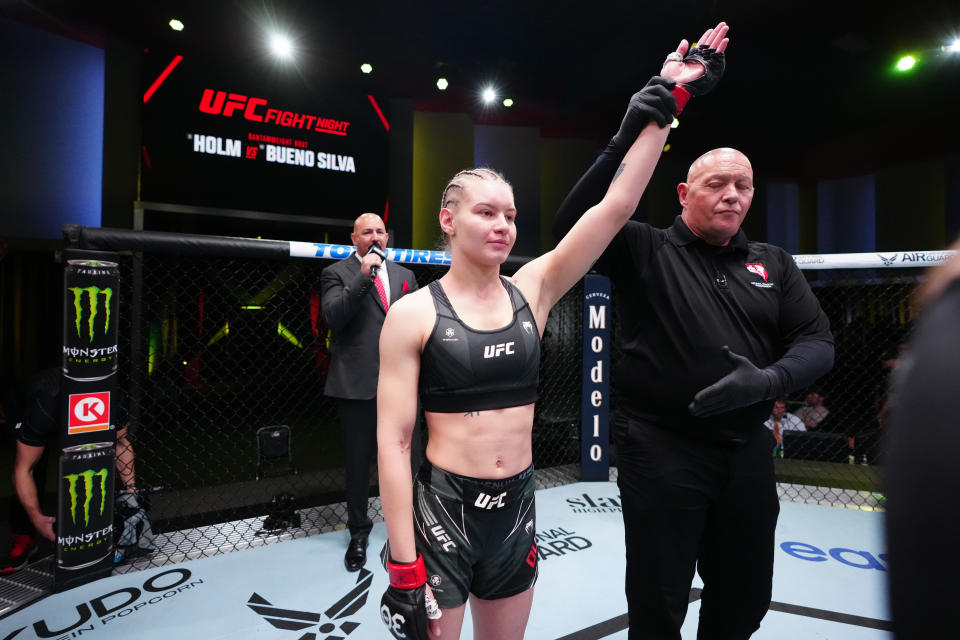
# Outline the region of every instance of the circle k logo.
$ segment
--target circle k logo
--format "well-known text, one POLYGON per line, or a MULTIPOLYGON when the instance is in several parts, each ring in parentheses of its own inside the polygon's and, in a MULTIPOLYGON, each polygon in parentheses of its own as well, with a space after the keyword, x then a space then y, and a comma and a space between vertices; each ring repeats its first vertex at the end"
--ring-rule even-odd
POLYGON ((85 398, 76 404, 74 411, 74 415, 77 420, 87 423, 99 420, 103 417, 106 407, 103 401, 95 397, 85 398))
POLYGON ((109 429, 110 417, 110 392, 97 392, 84 394, 70 394, 69 399, 68 434, 78 434, 109 429))

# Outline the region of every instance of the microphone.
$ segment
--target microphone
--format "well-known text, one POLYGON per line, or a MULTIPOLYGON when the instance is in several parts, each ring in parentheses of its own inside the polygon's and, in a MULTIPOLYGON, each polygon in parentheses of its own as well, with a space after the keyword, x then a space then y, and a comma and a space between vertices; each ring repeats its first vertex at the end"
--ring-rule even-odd
MULTIPOLYGON (((386 261, 387 257, 385 253, 382 249, 377 241, 374 241, 367 253, 372 253, 380 257, 382 261, 386 261)), ((375 265, 376 266, 371 266, 370 274, 371 280, 376 278, 379 267, 375 265)))

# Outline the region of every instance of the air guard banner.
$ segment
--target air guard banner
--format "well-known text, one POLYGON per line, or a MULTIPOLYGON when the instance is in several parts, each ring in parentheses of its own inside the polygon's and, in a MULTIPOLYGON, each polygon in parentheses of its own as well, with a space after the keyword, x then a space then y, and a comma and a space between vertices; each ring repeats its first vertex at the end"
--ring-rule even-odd
POLYGON ((334 85, 322 77, 304 77, 293 67, 266 66, 263 62, 238 52, 234 58, 164 53, 151 49, 144 57, 142 200, 228 209, 303 215, 351 220, 364 211, 384 213, 388 198, 389 114, 374 96, 358 88, 334 85))
POLYGON ((106 259, 117 255, 73 250, 65 250, 61 396, 61 427, 59 436, 58 513, 56 524, 56 552, 55 585, 57 590, 63 590, 109 574, 113 565, 113 519, 117 417, 126 414, 114 404, 117 400, 119 271, 117 263, 106 259))
POLYGON ((588 275, 584 279, 582 379, 581 420, 581 479, 585 481, 609 481, 609 452, 610 350, 612 310, 610 281, 606 276, 588 275))

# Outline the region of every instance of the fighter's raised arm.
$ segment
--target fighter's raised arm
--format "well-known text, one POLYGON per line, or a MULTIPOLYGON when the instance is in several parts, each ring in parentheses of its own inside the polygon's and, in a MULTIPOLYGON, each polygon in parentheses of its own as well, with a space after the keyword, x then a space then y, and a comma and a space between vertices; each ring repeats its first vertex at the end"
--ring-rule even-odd
POLYGON ((562 203, 554 219, 553 230, 555 238, 559 241, 569 231, 585 211, 602 199, 628 149, 643 129, 653 121, 662 128, 670 125, 674 117, 686 104, 690 96, 700 96, 716 85, 725 68, 725 52, 729 43, 727 24, 721 22, 717 27, 707 30, 691 51, 684 39, 676 49, 668 55, 659 76, 654 76, 642 90, 633 95, 619 130, 562 203), (682 86, 675 87, 675 82, 682 86))
MULTIPOLYGON (((655 168, 670 130, 669 124, 692 96, 702 95, 715 87, 723 72, 726 48, 729 42, 727 24, 722 22, 706 31, 697 46, 691 49, 686 38, 667 56, 659 76, 654 76, 642 90, 633 96, 620 128, 607 147, 626 150, 615 172, 607 178, 606 192, 583 213, 555 249, 522 267, 513 278, 525 294, 529 294, 539 322, 544 321, 552 305, 583 276, 634 212, 655 168)), ((575 212, 567 205, 569 216, 575 212)))

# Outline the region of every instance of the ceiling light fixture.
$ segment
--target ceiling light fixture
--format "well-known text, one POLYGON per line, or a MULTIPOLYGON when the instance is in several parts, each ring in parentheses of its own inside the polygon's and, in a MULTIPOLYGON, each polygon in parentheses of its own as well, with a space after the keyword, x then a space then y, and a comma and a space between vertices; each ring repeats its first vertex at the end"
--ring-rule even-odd
POLYGON ((289 37, 279 33, 271 36, 270 41, 270 46, 275 55, 284 59, 288 59, 292 57, 293 53, 293 44, 289 37))

